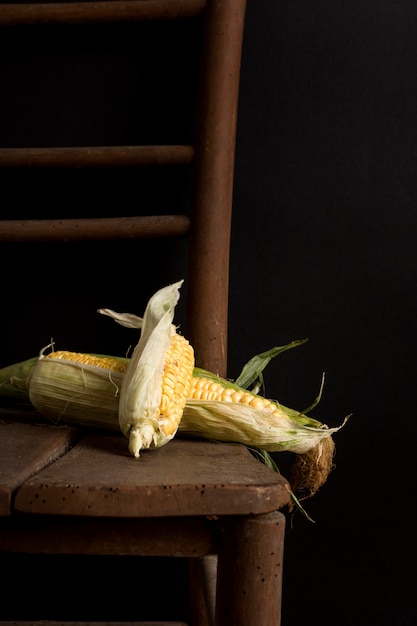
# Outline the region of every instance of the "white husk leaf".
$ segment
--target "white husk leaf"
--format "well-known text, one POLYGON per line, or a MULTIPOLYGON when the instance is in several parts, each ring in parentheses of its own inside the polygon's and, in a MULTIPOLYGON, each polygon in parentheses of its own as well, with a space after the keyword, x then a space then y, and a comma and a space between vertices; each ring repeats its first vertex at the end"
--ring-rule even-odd
POLYGON ((98 309, 98 313, 105 315, 114 319, 118 323, 122 326, 129 328, 134 328, 141 329, 143 322, 143 318, 137 316, 133 314, 127 313, 120 313, 113 311, 115 310, 104 308, 106 309, 98 309))
POLYGON ((156 292, 148 302, 143 319, 140 339, 134 350, 129 364, 123 378, 119 403, 119 424, 122 431, 129 440, 129 451, 138 458, 141 449, 161 446, 168 442, 174 435, 168 437, 160 430, 158 421, 162 390, 162 381, 165 359, 175 327, 173 325, 174 311, 179 298, 179 289, 184 281, 179 281, 156 292))
POLYGON ((330 437, 344 425, 332 429, 322 424, 320 427, 308 426, 287 415, 283 410, 281 415, 270 415, 263 409, 258 409, 245 404, 221 401, 195 400, 188 399, 186 404, 178 431, 183 435, 201 437, 222 442, 232 442, 239 443, 271 452, 286 451, 302 454, 313 448, 324 438, 330 437))

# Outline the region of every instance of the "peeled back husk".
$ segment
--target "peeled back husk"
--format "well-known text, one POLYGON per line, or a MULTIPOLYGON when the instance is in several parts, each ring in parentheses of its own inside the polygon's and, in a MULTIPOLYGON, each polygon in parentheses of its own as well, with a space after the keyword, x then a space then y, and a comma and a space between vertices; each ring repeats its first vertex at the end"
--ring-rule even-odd
MULTIPOLYGON (((142 320, 140 338, 133 352, 122 382, 119 404, 119 422, 120 428, 129 441, 129 450, 133 456, 139 457, 141 449, 157 448, 166 444, 175 436, 178 426, 177 421, 174 429, 165 430, 161 414, 162 388, 166 359, 173 336, 176 332, 173 322, 175 308, 179 298, 179 290, 184 281, 182 280, 157 291, 149 300, 142 320)), ((181 401, 179 419, 186 401, 186 388, 181 401)), ((188 378, 191 378, 194 365, 194 355, 189 365, 188 378)))

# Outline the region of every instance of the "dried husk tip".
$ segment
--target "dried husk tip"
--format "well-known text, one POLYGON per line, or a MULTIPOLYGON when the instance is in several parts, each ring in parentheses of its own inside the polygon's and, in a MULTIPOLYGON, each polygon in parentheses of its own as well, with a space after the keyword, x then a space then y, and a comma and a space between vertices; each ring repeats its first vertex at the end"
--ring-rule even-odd
MULTIPOLYGON (((331 436, 321 440, 316 446, 302 454, 297 455, 290 474, 289 482, 293 491, 299 500, 303 500, 314 496, 317 492, 326 482, 331 472, 334 468, 335 443, 331 436)), ((291 501, 290 510, 295 506, 291 501)))

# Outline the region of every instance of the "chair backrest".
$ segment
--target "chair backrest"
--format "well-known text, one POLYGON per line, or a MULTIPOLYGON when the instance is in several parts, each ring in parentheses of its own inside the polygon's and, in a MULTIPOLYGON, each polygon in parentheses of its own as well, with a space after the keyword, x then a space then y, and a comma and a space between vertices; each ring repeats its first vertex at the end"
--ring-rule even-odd
MULTIPOLYGON (((73 244, 86 255, 72 284, 60 284, 60 293, 71 292, 65 304, 70 324, 75 324, 72 298, 84 284, 83 294, 97 289, 99 281, 118 284, 121 274, 133 294, 143 289, 144 278, 159 276, 158 255, 149 245, 174 240, 185 255, 185 280, 185 334, 195 348, 196 365, 227 376, 229 268, 235 148, 240 69, 246 0, 108 0, 104 1, 0 4, 0 54, 0 68, 9 63, 8 49, 29 54, 27 34, 40 25, 42 32, 54 32, 56 46, 45 47, 42 80, 49 84, 57 48, 65 34, 68 54, 78 61, 85 50, 94 50, 99 41, 109 44, 108 64, 120 50, 112 32, 127 24, 129 41, 121 40, 123 52, 132 52, 140 66, 163 49, 181 47, 184 61, 196 61, 198 90, 189 89, 187 79, 176 82, 182 61, 170 62, 168 87, 161 86, 158 65, 152 71, 151 90, 135 93, 134 104, 125 101, 114 108, 122 119, 126 109, 135 108, 134 130, 114 131, 111 116, 99 121, 100 111, 88 106, 88 144, 75 145, 79 129, 60 126, 61 112, 52 106, 41 110, 40 128, 50 113, 54 119, 47 145, 38 146, 38 124, 8 128, 8 113, 32 106, 26 97, 9 105, 7 89, 0 100, 0 119, 5 123, 0 142, 0 183, 11 192, 0 222, 0 242, 7 251, 22 244, 54 246, 42 275, 31 273, 32 258, 27 254, 17 276, 13 261, 5 270, 24 293, 19 306, 29 308, 26 316, 29 332, 33 303, 26 294, 28 280, 41 288, 40 298, 54 299, 54 279, 60 283, 59 266, 62 242, 73 244), (116 193, 106 198, 108 172, 117 172, 123 186, 125 170, 134 175, 131 204, 116 193), (122 243, 122 254, 96 258, 84 244, 122 243), (124 242, 131 251, 144 247, 151 257, 141 264, 123 257, 124 242), (59 210, 41 211, 43 184, 55 195, 59 210), (82 182, 92 181, 92 199, 87 203, 81 186, 70 188, 81 172, 82 182), (23 173, 30 172, 27 207, 19 204, 23 173), (147 116, 155 105, 159 132, 148 132, 147 116), (165 199, 168 207, 158 204, 167 169, 171 173, 165 199), (186 142, 176 123, 185 118, 191 129, 186 142), (177 105, 177 90, 188 94, 191 107, 177 105), (99 142, 95 131, 103 126, 109 131, 105 144, 99 142), (81 39, 68 38, 68 29, 82 25, 81 39), (183 24, 198 36, 180 42, 183 24), (14 32, 28 28, 22 40, 15 41, 14 32), (85 29, 100 26, 88 40, 85 29), (99 185, 100 197, 94 199, 94 184, 99 185), (139 183, 136 171, 146 172, 139 183), (153 27, 161 22, 162 32, 153 27), (141 107, 142 99, 152 103, 141 107), (180 198, 173 202, 174 190, 180 198)), ((34 554, 117 555, 190 558, 190 609, 193 624, 279 625, 280 614, 282 562, 285 519, 278 509, 289 503, 289 488, 284 478, 257 461, 243 446, 176 438, 171 444, 144 457, 146 471, 137 471, 138 465, 128 456, 123 438, 87 432, 76 437, 72 429, 3 422, 2 443, 9 452, 3 463, 3 516, 11 517, 0 535, 0 551, 34 554), (29 454, 13 455, 16 440, 29 454)), ((29 65, 25 70, 32 96, 38 97, 29 65)), ((107 77, 97 86, 104 98, 108 88, 107 77)), ((18 306, 10 294, 2 310, 18 306)), ((121 71, 130 80, 131 60, 121 71)), ((139 581, 149 578, 149 568, 139 573, 139 581)), ((99 306, 117 308, 112 302, 99 302, 99 306)), ((37 36, 35 48, 42 47, 42 36, 37 36)), ((11 78, 20 79, 21 64, 11 78)), ((111 67, 102 67, 104 77, 111 67)))
MULTIPOLYGON (((0 221, 0 242, 17 243, 25 242, 125 240, 176 237, 189 239, 187 286, 187 311, 185 332, 195 348, 197 364, 225 376, 227 369, 229 262, 236 126, 241 55, 246 0, 109 0, 105 3, 87 2, 40 4, 8 4, 0 6, 0 28, 8 30, 21 26, 35 28, 37 24, 43 27, 101 23, 116 25, 120 22, 151 24, 159 21, 173 28, 181 22, 195 23, 200 35, 196 50, 189 50, 189 56, 199 55, 199 89, 192 115, 193 130, 190 143, 174 143, 161 137, 156 145, 138 145, 134 140, 127 145, 53 146, 40 147, 32 145, 0 148, 0 176, 8 177, 11 170, 29 169, 36 172, 43 168, 80 169, 107 172, 108 168, 171 167, 176 168, 191 167, 191 206, 173 214, 165 210, 147 215, 111 215, 106 208, 102 216, 34 219, 30 216, 23 219, 8 219, 0 221)), ((34 207, 41 200, 34 198, 34 207)))

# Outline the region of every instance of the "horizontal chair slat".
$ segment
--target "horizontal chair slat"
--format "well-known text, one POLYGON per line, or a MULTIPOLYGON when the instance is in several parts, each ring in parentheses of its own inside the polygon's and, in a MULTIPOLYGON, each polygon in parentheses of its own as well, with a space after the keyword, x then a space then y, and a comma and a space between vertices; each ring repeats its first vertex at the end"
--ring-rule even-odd
POLYGON ((180 237, 188 234, 190 225, 189 217, 185 215, 160 215, 158 216, 147 216, 93 219, 95 218, 48 220, 7 220, 0 221, 0 242, 27 242, 103 240, 159 238, 170 237, 180 237))
POLYGON ((102 2, 62 2, 27 4, 0 4, 0 25, 52 23, 92 23, 139 20, 176 19, 196 16, 203 12, 206 5, 206 0, 110 0, 102 2))
POLYGON ((90 622, 69 621, 61 622, 45 620, 39 621, 22 621, 0 621, 0 626, 187 626, 187 624, 183 622, 133 622, 126 623, 126 622, 90 622))
POLYGON ((189 145, 148 145, 144 146, 119 146, 89 147, 50 147, 28 148, 0 148, 0 168, 21 168, 46 167, 50 168, 71 167, 122 167, 152 165, 183 165, 191 163, 194 155, 193 147, 189 145))

